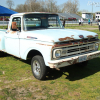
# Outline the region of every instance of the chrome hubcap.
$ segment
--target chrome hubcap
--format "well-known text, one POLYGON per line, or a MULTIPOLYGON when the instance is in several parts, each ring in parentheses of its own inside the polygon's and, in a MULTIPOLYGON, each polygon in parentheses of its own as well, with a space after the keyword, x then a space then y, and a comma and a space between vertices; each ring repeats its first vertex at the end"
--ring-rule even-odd
POLYGON ((40 69, 40 65, 38 61, 36 59, 33 63, 33 70, 36 76, 39 76, 41 71, 40 69))

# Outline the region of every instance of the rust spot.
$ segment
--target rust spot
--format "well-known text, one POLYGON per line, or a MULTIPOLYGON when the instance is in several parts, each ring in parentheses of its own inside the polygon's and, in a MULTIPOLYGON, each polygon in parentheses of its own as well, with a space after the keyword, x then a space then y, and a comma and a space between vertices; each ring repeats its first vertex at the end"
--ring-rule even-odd
POLYGON ((53 46, 51 45, 45 44, 37 43, 35 44, 47 46, 53 46))
POLYGON ((1 38, 0 40, 1 42, 1 38))
POLYGON ((98 37, 98 35, 95 35, 95 37, 98 37))
POLYGON ((73 43, 69 43, 67 44, 55 44, 52 48, 58 47, 67 46, 73 45, 73 43))
POLYGON ((77 59, 73 59, 69 61, 66 61, 70 64, 68 65, 76 64, 77 63, 77 59))
POLYGON ((54 42, 54 40, 50 40, 53 42, 54 42))
POLYGON ((12 34, 16 33, 16 31, 11 31, 11 35, 12 34))
POLYGON ((10 32, 10 30, 7 30, 7 32, 10 32))
POLYGON ((85 42, 82 41, 78 43, 82 44, 85 42))
POLYGON ((89 38, 90 38, 94 37, 91 35, 86 36, 89 38))
POLYGON ((71 37, 59 38, 59 41, 71 40, 74 40, 73 36, 75 35, 71 35, 71 37))
POLYGON ((73 44, 78 44, 78 42, 76 42, 73 44))

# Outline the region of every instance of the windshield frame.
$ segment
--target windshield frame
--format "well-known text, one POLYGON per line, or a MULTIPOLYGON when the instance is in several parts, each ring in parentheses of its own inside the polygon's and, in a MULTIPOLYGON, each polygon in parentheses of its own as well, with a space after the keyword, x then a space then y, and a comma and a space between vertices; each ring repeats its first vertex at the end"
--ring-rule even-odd
MULTIPOLYGON (((60 29, 64 28, 60 20, 58 15, 56 14, 52 14, 38 13, 33 13, 29 14, 25 14, 23 17, 23 29, 24 31, 28 31, 40 29, 60 29), (59 27, 50 27, 48 24, 46 27, 42 27, 44 26, 39 24, 37 27, 37 25, 33 27, 34 26, 30 26, 32 27, 32 29, 28 29, 28 25, 26 19, 31 18, 29 19, 34 18, 32 19, 37 18, 36 20, 40 21, 39 20, 40 17, 41 19, 41 24, 44 24, 44 21, 42 21, 47 19, 46 23, 49 23, 49 19, 47 18, 52 17, 56 18, 56 26, 58 25, 59 27), (44 19, 43 20, 43 18, 44 18, 44 19), (39 25, 40 25, 40 26, 39 27, 39 25)), ((32 22, 31 19, 30 22, 32 22)), ((52 20, 52 22, 53 22, 53 21, 52 20)), ((32 23, 32 25, 33 25, 33 24, 32 23)))

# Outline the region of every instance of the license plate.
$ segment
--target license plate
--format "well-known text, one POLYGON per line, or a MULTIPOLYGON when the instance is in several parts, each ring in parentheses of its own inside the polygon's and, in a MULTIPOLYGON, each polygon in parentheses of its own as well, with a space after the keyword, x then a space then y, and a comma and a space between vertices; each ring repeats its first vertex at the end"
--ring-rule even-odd
POLYGON ((81 62, 86 61, 87 57, 86 55, 84 56, 79 57, 79 62, 81 62))

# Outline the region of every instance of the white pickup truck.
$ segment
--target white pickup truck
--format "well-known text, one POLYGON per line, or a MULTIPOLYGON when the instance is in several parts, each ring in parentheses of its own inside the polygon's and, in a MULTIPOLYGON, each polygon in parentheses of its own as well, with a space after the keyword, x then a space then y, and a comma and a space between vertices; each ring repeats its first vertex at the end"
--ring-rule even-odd
POLYGON ((7 30, 0 30, 0 55, 4 52, 8 53, 24 60, 26 60, 29 58, 31 58, 31 64, 32 72, 35 78, 41 80, 45 78, 47 72, 47 68, 49 67, 52 68, 56 68, 56 69, 70 65, 78 63, 79 63, 81 68, 81 65, 85 67, 88 61, 89 60, 100 56, 100 51, 98 51, 99 45, 99 41, 98 36, 96 33, 87 31, 72 29, 64 29, 64 28, 61 23, 57 14, 47 13, 34 12, 30 13, 20 13, 11 15, 9 23, 8 28, 7 30))

